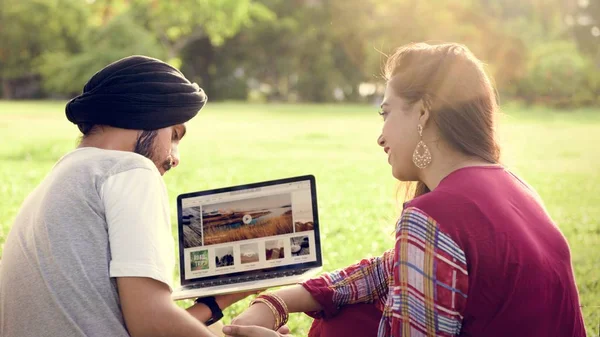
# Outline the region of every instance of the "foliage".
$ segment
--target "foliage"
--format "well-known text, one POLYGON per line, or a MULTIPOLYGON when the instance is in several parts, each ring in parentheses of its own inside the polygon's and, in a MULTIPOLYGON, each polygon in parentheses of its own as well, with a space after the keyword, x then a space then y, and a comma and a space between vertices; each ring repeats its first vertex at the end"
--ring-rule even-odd
POLYGON ((80 92, 84 85, 95 72, 118 59, 131 55, 141 54, 152 57, 164 58, 167 54, 158 43, 153 35, 138 25, 134 24, 126 12, 113 19, 105 26, 100 27, 96 30, 89 32, 89 36, 82 42, 82 52, 75 54, 68 54, 64 51, 49 52, 42 55, 38 63, 40 71, 44 79, 44 86, 47 91, 55 93, 71 95, 80 92))
POLYGON ((322 24, 329 19, 328 9, 325 5, 319 4, 308 6, 303 1, 267 0, 262 2, 277 14, 277 18, 256 22, 250 30, 244 30, 221 46, 209 46, 204 41, 200 41, 184 54, 185 63, 194 64, 199 56, 206 62, 204 76, 199 82, 203 83, 211 96, 219 99, 235 97, 244 99, 250 97, 272 101, 332 101, 335 87, 341 85, 343 81, 356 76, 356 67, 348 72, 341 68, 348 62, 338 41, 334 40, 332 31, 322 24))
POLYGON ((4 0, 2 27, 11 27, 0 31, 3 44, 0 48, 0 77, 4 82, 4 91, 13 91, 8 80, 42 76, 45 89, 54 94, 69 94, 79 91, 81 85, 96 71, 123 56, 138 54, 161 57, 180 67, 179 53, 191 42, 206 36, 216 46, 256 20, 267 18, 272 15, 269 9, 251 0, 181 0, 177 1, 159 0, 104 0, 92 1, 66 0, 4 0))
POLYGON ((214 45, 219 45, 242 29, 250 25, 254 19, 263 19, 271 17, 272 13, 265 7, 251 0, 215 0, 211 1, 195 0, 162 1, 150 0, 135 0, 131 2, 129 11, 137 17, 137 21, 144 25, 154 34, 167 50, 169 58, 175 58, 188 43, 203 37, 208 37, 214 45))
POLYGON ((125 55, 144 54, 159 57, 182 69, 186 75, 203 87, 212 100, 304 101, 313 102, 353 101, 358 102, 377 100, 382 91, 370 90, 361 93, 360 87, 381 88, 380 69, 385 56, 402 44, 419 41, 452 41, 466 44, 485 63, 501 94, 517 99, 563 107, 598 104, 597 74, 600 70, 600 2, 574 2, 556 0, 299 0, 3 0, 0 24, 0 77, 3 97, 69 96, 78 91, 89 75, 103 66, 125 55), (549 68, 553 81, 543 83, 549 68), (562 80, 570 81, 566 87, 555 85, 562 80), (572 67, 559 66, 571 62, 572 67), (551 55, 547 61, 542 55, 551 55))
POLYGON ((558 107, 581 106, 593 104, 600 93, 600 88, 597 83, 598 71, 589 71, 595 68, 590 59, 577 52, 575 44, 569 41, 559 41, 540 44, 533 48, 527 65, 527 75, 521 84, 520 95, 531 102, 538 102, 558 107))
POLYGON ((89 10, 84 1, 56 0, 30 0, 26 1, 16 0, 3 0, 2 11, 2 19, 0 25, 0 42, 0 78, 16 78, 29 76, 35 73, 35 62, 44 52, 64 51, 79 52, 80 33, 85 30, 86 20, 89 10))

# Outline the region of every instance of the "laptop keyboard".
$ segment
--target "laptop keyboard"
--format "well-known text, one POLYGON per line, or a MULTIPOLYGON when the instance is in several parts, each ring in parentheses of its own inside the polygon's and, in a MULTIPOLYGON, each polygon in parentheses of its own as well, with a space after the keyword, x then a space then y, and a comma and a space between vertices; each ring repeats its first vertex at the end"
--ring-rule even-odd
POLYGON ((272 279, 282 277, 298 275, 305 273, 309 269, 299 269, 295 270, 288 270, 275 272, 265 273, 254 275, 234 277, 218 279, 207 281, 200 282, 194 285, 186 286, 187 289, 203 288, 223 285, 232 284, 255 281, 259 280, 272 279))

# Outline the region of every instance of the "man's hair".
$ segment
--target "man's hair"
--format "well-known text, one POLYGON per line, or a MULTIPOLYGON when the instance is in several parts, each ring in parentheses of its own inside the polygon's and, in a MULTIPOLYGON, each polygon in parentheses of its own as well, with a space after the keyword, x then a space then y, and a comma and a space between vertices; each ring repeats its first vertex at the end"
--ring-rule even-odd
POLYGON ((97 131, 97 125, 89 123, 81 123, 77 125, 79 129, 82 134, 82 139, 84 139, 95 132, 96 129, 97 131))
POLYGON ((141 132, 141 133, 138 137, 134 148, 134 152, 139 154, 153 161, 152 157, 154 148, 154 141, 159 131, 155 130, 145 131, 147 130, 141 132))
MULTIPOLYGON (((143 130, 139 135, 136 141, 135 147, 133 152, 137 153, 148 158, 152 160, 152 157, 154 145, 154 141, 158 133, 158 130, 143 130)), ((82 123, 77 125, 82 134, 82 140, 88 137, 96 132, 102 126, 98 125, 85 123, 82 123)))

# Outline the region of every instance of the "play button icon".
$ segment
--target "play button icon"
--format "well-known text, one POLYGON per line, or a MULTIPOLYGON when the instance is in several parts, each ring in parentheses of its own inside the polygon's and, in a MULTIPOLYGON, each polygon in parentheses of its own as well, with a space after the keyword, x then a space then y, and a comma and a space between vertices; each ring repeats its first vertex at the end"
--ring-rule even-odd
POLYGON ((250 224, 252 221, 252 216, 249 214, 247 214, 243 216, 243 220, 244 224, 250 224))

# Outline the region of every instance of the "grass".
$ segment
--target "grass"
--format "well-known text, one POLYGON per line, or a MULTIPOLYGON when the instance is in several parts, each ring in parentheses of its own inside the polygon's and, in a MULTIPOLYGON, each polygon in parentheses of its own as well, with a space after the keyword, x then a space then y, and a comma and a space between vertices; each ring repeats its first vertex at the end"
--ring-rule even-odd
MULTIPOLYGON (((331 270, 345 266, 365 257, 378 255, 393 245, 392 234, 399 207, 396 197, 397 184, 391 176, 385 153, 375 144, 382 125, 374 107, 355 105, 255 105, 227 103, 211 103, 190 123, 187 134, 180 147, 183 163, 165 177, 173 211, 176 197, 180 193, 312 173, 316 176, 325 270, 331 270)), ((600 142, 600 110, 588 109, 565 112, 548 111, 542 108, 526 108, 505 105, 500 128, 504 163, 536 188, 543 198, 550 213, 570 243, 574 268, 589 337, 599 335, 600 305, 600 158, 597 147, 600 142)), ((79 131, 64 118, 64 102, 0 102, 0 194, 4 196, 0 209, 0 245, 4 241, 21 203, 24 199, 44 177, 59 157, 76 146, 79 131)), ((301 314, 290 318, 290 326, 298 337, 306 335, 311 320, 301 314)), ((226 310, 225 323, 247 305, 248 299, 226 310)))

